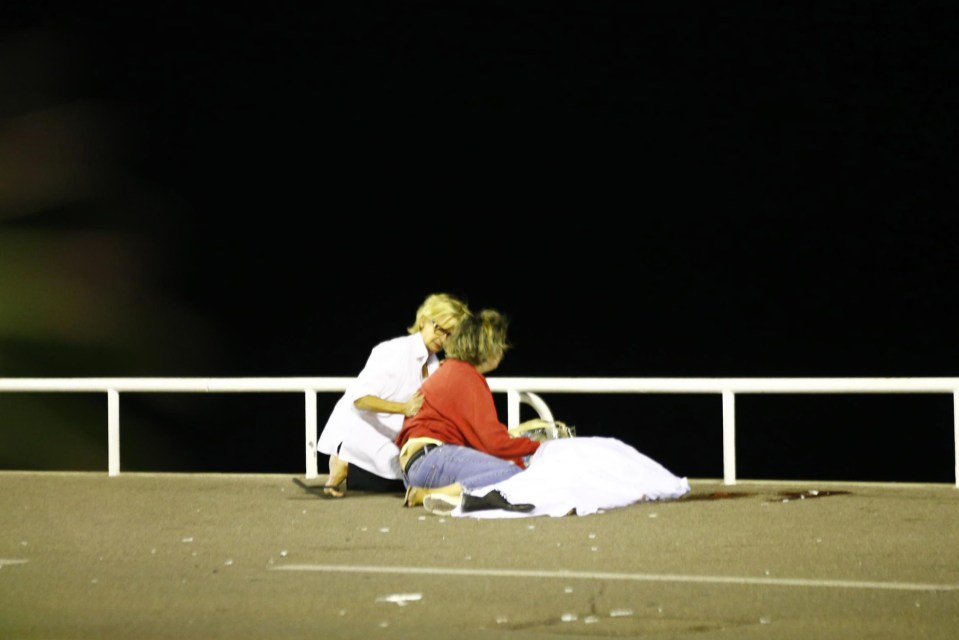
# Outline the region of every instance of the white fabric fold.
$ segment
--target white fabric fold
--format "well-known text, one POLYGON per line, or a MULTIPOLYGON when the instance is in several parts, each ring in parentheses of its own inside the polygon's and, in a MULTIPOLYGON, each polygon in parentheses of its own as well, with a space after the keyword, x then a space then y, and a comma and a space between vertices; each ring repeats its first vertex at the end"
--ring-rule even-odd
POLYGON ((459 506, 451 513, 453 517, 504 518, 546 516, 558 517, 573 514, 583 516, 640 502, 681 498, 691 490, 687 478, 676 476, 662 465, 621 440, 605 437, 576 437, 545 441, 530 459, 528 468, 515 476, 490 486, 470 491, 474 495, 480 496, 493 489, 499 490, 512 504, 531 503, 537 508, 527 513, 492 510, 463 513, 459 506))

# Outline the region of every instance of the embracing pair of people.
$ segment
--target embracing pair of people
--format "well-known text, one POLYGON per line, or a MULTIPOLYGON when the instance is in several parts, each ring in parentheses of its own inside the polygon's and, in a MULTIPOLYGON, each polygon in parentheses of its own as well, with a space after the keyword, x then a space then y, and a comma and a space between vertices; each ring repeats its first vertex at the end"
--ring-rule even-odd
MULTIPOLYGON (((317 451, 330 455, 330 474, 323 491, 332 497, 344 497, 348 478, 351 490, 405 492, 405 506, 423 505, 430 513, 480 516, 585 514, 638 501, 679 497, 689 491, 688 483, 621 441, 609 438, 573 438, 543 442, 513 433, 498 418, 494 398, 484 375, 498 368, 508 348, 508 317, 491 308, 472 314, 466 303, 448 294, 431 294, 420 306, 406 336, 386 340, 374 347, 366 365, 335 406, 317 444, 317 451), (576 464, 575 481, 569 467, 571 455, 576 464), (618 470, 611 478, 608 470, 618 470)), ((520 432, 539 425, 544 421, 534 420, 521 425, 520 432)))

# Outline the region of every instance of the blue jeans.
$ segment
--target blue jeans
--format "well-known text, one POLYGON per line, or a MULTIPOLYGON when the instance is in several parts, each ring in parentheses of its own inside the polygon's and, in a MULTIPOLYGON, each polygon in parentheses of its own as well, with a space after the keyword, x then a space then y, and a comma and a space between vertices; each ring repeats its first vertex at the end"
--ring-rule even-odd
POLYGON ((405 477, 406 486, 433 488, 459 483, 467 490, 484 487, 506 479, 522 471, 516 464, 469 447, 446 444, 431 450, 413 463, 405 477))

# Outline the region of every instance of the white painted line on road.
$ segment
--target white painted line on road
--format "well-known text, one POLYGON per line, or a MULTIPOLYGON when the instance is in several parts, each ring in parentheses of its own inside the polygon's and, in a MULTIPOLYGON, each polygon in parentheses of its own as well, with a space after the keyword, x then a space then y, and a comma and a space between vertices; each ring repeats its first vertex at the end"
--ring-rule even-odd
POLYGON ((511 569, 471 569, 346 565, 296 564, 271 567, 272 570, 359 573, 413 574, 447 576, 489 576, 511 578, 553 578, 568 579, 641 581, 646 582, 677 582, 775 586, 793 586, 823 588, 872 589, 911 591, 949 591, 959 589, 958 584, 926 584, 922 583, 833 580, 820 580, 785 578, 728 576, 708 576, 661 574, 594 572, 525 570, 511 569))
POLYGON ((28 561, 25 559, 8 559, 0 558, 0 567, 7 565, 23 564, 28 561))

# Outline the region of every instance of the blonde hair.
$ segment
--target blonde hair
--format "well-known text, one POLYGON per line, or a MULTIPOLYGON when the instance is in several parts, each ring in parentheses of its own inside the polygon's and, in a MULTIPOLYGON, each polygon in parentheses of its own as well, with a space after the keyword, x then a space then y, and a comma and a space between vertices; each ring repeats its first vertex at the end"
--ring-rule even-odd
POLYGON ((448 357, 465 361, 476 366, 480 365, 499 353, 505 353, 510 347, 507 338, 507 332, 509 321, 506 316, 493 309, 484 309, 478 315, 464 318, 444 345, 444 351, 448 357))
POLYGON ((471 313, 466 303, 451 295, 443 293, 436 293, 428 296, 417 310, 414 323, 407 328, 410 335, 420 331, 425 321, 432 320, 445 329, 454 330, 464 318, 469 317, 471 313))

